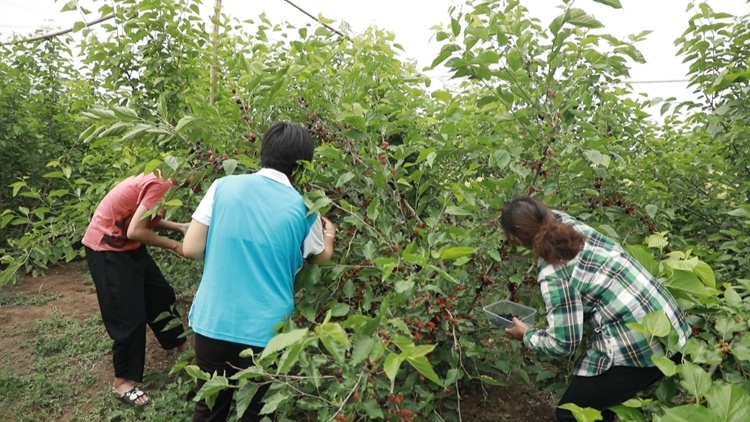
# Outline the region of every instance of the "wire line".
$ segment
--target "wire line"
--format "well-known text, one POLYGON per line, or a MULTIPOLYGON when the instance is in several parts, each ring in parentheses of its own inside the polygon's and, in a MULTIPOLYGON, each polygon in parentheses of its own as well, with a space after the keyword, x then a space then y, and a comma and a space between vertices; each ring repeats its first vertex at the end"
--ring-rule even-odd
POLYGON ((635 84, 650 84, 673 83, 683 83, 690 82, 690 80, 688 79, 670 79, 666 80, 654 80, 632 81, 623 81, 624 83, 635 84))
POLYGON ((342 37, 348 39, 350 38, 341 32, 322 22, 317 18, 294 3, 289 0, 282 0, 292 6, 321 25, 332 31, 342 37))
MULTIPOLYGON (((56 37, 62 35, 69 33, 73 31, 74 27, 65 29, 24 39, 14 40, 1 43, 0 45, 14 45, 24 43, 56 37)), ((85 23, 85 27, 90 27, 108 20, 115 17, 114 13, 97 19, 90 22, 85 23)))

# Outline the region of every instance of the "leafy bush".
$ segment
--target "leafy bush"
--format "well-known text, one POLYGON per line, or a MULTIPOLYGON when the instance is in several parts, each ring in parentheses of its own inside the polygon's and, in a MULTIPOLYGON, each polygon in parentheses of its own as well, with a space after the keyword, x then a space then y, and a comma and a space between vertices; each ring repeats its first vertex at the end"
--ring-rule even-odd
MULTIPOLYGON (((450 24, 435 33, 444 46, 432 66, 446 65, 457 79, 457 88, 429 90, 430 81, 401 59, 393 35, 374 28, 345 40, 325 29, 274 24, 262 16, 255 22, 218 21, 223 34, 214 42, 200 22, 197 1, 124 0, 99 7, 102 14, 116 13, 115 23, 102 25, 102 34, 84 34, 82 79, 59 93, 77 114, 64 117, 67 154, 49 163, 42 177, 14 181, 10 197, 37 202, 12 204, 0 217, 0 227, 24 227, 10 239, 0 285, 20 269, 34 271, 81 254, 76 244, 97 202, 115 182, 133 173, 157 171, 181 179, 198 173, 192 189, 173 190, 163 202, 171 219, 187 220, 203 190, 215 177, 259 168, 259 136, 270 123, 284 119, 306 124, 317 143, 316 157, 298 181, 311 209, 329 216, 339 226, 335 262, 302 270, 297 283, 297 308, 290 321, 251 367, 232 378, 208 375, 184 362, 174 370, 208 381, 198 395, 209 400, 220 388, 236 388, 238 411, 247 405, 259 382, 272 384, 264 409, 287 419, 459 420, 462 393, 479 383, 500 385, 513 378, 553 392, 565 385, 569 361, 548 366, 549 358, 527 358, 525 349, 490 329, 479 306, 507 297, 541 309, 530 257, 516 254, 504 243, 496 221, 506 200, 518 194, 536 194, 631 247, 631 251, 668 285, 688 311, 696 332, 684 352, 687 362, 676 367, 657 362, 670 377, 656 392, 656 399, 637 399, 617 409, 626 420, 674 420, 691 411, 737 421, 747 393, 747 285, 740 272, 747 259, 745 228, 748 220, 746 170, 746 78, 742 67, 748 17, 733 19, 699 4, 680 45, 692 65, 693 84, 705 93, 705 105, 664 100, 665 124, 655 125, 646 109, 662 100, 641 100, 626 83, 629 63, 644 61, 635 45, 646 33, 620 39, 603 33, 600 21, 568 3, 547 29, 541 26, 517 0, 491 0, 452 10, 450 24), (654 251, 639 246, 644 236, 654 251), (82 129, 77 141, 68 134, 82 129)), ((194 289, 197 264, 168 263, 183 294, 194 289)), ((639 329, 667 338, 656 316, 639 329)), ((24 105, 32 114, 48 100, 30 97, 24 105)), ((26 52, 19 46, 9 53, 7 72, 16 72, 12 59, 26 52)), ((601 0, 603 4, 619 7, 617 0, 601 0)))

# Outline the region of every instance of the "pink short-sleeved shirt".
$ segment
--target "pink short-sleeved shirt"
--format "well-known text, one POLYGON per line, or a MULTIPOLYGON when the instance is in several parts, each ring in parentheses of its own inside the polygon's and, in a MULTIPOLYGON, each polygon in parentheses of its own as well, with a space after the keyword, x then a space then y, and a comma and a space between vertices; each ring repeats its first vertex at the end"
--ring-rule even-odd
MULTIPOLYGON (((153 174, 143 174, 130 177, 121 182, 106 195, 98 206, 82 240, 84 245, 96 251, 131 251, 140 247, 140 243, 127 238, 127 229, 134 214, 139 205, 143 205, 151 211, 163 198, 166 192, 173 186, 172 182, 164 180, 153 174)), ((153 217, 148 227, 153 228, 161 219, 162 215, 153 217)))

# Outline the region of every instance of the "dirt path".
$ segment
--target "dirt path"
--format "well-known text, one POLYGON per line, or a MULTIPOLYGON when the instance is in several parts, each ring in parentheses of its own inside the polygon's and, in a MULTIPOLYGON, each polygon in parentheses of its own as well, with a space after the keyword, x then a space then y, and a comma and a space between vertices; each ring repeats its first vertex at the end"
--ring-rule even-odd
MULTIPOLYGON (((94 287, 84 262, 75 262, 70 264, 50 268, 43 277, 25 277, 18 285, 5 287, 0 290, 6 297, 14 297, 16 301, 29 302, 21 304, 0 304, 0 349, 6 362, 11 362, 14 373, 25 373, 31 371, 34 359, 25 345, 34 340, 34 333, 32 328, 36 322, 50 320, 56 315, 82 322, 91 318, 99 318, 99 309, 94 287)), ((113 375, 110 352, 94 361, 88 369, 89 374, 93 374, 98 381, 81 394, 85 397, 97 397, 110 390, 113 375)), ((174 358, 162 350, 151 332, 148 329, 147 342, 146 373, 164 371, 173 364, 174 358)), ((86 409, 78 407, 70 412, 86 413, 86 409)), ((59 421, 71 420, 72 415, 64 415, 59 421)), ((95 402, 88 402, 82 406, 94 406, 95 402)), ((111 344, 105 333, 102 340, 111 344)))
POLYGON ((26 295, 30 298, 43 295, 57 297, 53 300, 40 305, 8 305, 0 306, 0 350, 14 362, 14 369, 20 372, 26 370, 32 362, 29 352, 21 347, 28 340, 32 340, 33 334, 30 330, 35 321, 48 319, 56 313, 80 320, 84 320, 99 312, 96 297, 93 291, 93 286, 84 284, 83 267, 77 263, 63 267, 56 267, 49 270, 45 276, 36 278, 26 277, 18 285, 4 287, 3 292, 14 295, 26 295))

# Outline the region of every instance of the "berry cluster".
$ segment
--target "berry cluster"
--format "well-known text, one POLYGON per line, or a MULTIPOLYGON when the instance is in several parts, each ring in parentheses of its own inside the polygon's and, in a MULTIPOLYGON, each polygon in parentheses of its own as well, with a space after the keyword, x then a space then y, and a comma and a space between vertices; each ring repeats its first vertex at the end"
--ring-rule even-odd
MULTIPOLYGON (((617 194, 607 198, 602 199, 602 195, 603 181, 601 177, 596 177, 592 186, 600 193, 597 195, 589 195, 585 197, 587 204, 587 209, 594 210, 599 207, 606 208, 617 207, 622 209, 627 215, 636 216, 638 213, 636 206, 624 200, 617 194)), ((654 223, 648 214, 642 214, 639 219, 643 224, 647 224, 648 226, 649 233, 654 233, 656 228, 654 223)))
POLYGON ((333 142, 337 140, 337 138, 333 132, 325 128, 322 121, 316 113, 308 114, 308 123, 306 126, 312 137, 316 140, 323 143, 329 143, 333 142))

